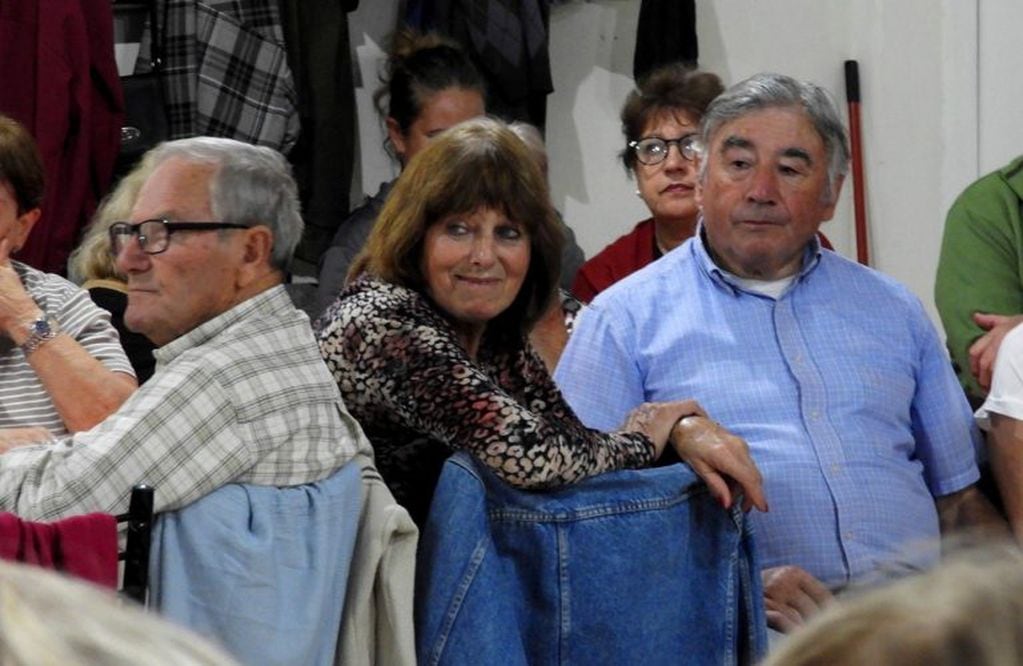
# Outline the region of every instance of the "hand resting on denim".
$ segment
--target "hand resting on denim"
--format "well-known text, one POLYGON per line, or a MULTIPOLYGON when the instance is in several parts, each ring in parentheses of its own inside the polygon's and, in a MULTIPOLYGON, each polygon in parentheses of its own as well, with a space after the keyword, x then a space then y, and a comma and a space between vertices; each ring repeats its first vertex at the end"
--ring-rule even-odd
MULTIPOLYGON (((751 457, 746 442, 710 419, 701 410, 697 412, 683 412, 684 416, 673 423, 670 433, 672 443, 681 459, 689 464, 693 469, 707 484, 713 496, 719 500, 726 509, 730 507, 738 489, 743 493, 743 510, 747 511, 753 507, 765 512, 769 509, 764 493, 762 477, 751 457)), ((695 405, 695 401, 684 401, 695 405)))

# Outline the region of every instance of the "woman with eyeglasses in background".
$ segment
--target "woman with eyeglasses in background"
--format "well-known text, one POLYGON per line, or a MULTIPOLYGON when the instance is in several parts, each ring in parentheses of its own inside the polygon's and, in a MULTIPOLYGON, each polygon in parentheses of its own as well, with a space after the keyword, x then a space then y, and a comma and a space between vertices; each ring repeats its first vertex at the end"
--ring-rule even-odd
POLYGON ((723 85, 715 74, 690 70, 679 63, 662 67, 648 74, 627 97, 620 115, 626 146, 620 156, 627 170, 636 178, 637 192, 649 209, 652 217, 638 223, 633 230, 619 238, 585 263, 577 274, 573 287, 574 296, 587 302, 609 286, 650 263, 679 245, 695 233, 698 211, 694 196, 698 172, 696 145, 702 117, 709 103, 723 91, 723 85))

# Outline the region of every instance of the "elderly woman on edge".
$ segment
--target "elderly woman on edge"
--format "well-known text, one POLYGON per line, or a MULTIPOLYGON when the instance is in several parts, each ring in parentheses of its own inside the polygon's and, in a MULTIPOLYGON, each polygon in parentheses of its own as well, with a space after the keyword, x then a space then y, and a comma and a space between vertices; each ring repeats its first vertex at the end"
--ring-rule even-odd
POLYGON ((507 482, 523 488, 555 487, 610 470, 648 465, 660 455, 670 438, 684 460, 689 460, 726 505, 731 497, 719 472, 738 480, 752 503, 764 508, 759 475, 749 458, 744 443, 719 429, 693 401, 647 404, 633 410, 620 431, 607 434, 585 428, 564 401, 544 365, 526 341, 530 329, 556 294, 562 238, 540 169, 524 144, 501 122, 483 119, 466 122, 440 135, 411 162, 397 182, 352 273, 361 273, 317 323, 322 353, 352 414, 359 420, 374 446, 377 465, 393 493, 419 523, 423 523, 443 462, 453 450, 468 450, 507 482))
POLYGON ((85 292, 58 275, 43 273, 11 257, 23 246, 41 215, 45 185, 43 163, 34 139, 25 127, 11 118, 0 114, 0 408, 0 449, 90 429, 117 409, 138 386, 107 313, 94 305, 85 292))
POLYGON ((112 591, 32 565, 0 561, 0 658, 0 664, 7 666, 32 666, 42 664, 60 664, 64 666, 181 666, 234 666, 237 662, 206 639, 134 604, 126 604, 112 591))

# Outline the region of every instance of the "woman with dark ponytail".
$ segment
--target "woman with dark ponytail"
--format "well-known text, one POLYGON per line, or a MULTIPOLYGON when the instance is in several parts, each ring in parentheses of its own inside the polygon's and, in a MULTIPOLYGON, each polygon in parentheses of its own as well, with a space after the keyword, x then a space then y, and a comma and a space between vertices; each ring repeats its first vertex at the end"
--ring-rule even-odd
MULTIPOLYGON (((461 48, 451 41, 432 33, 423 34, 404 28, 395 35, 381 80, 382 84, 374 95, 374 101, 387 129, 386 145, 403 168, 435 135, 462 121, 485 114, 485 88, 482 76, 461 48)), ((376 195, 370 197, 343 222, 320 263, 316 309, 319 313, 332 302, 343 286, 352 261, 361 249, 394 183, 393 180, 382 185, 376 195)))

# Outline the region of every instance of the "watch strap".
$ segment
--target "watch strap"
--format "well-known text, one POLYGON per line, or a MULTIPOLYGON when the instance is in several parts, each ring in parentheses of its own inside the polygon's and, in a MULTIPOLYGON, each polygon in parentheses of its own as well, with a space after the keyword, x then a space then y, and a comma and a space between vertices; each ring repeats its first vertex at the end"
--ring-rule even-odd
POLYGON ((29 337, 19 347, 27 357, 46 342, 56 337, 60 330, 59 324, 54 318, 44 315, 29 323, 28 325, 29 337))

